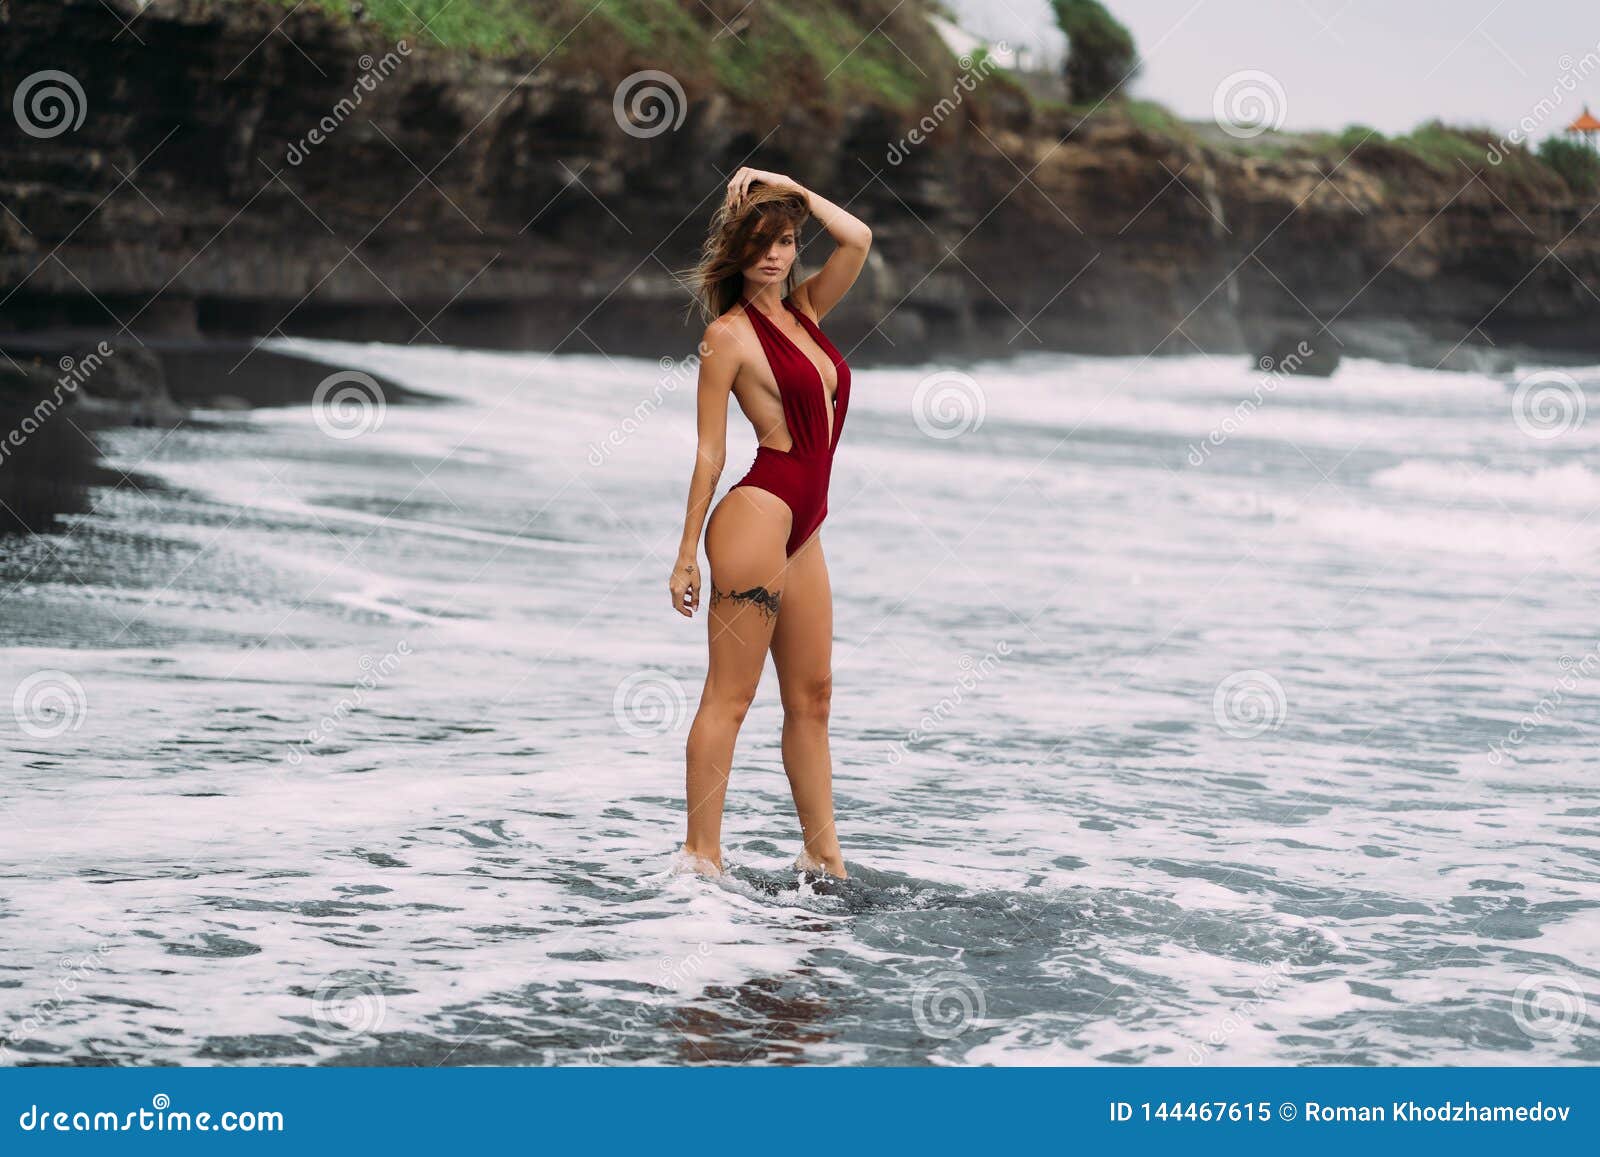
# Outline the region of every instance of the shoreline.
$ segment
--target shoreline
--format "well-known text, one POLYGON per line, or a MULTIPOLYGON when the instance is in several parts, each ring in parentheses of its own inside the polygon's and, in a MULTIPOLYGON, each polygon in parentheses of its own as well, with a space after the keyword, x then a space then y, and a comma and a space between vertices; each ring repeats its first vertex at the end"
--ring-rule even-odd
POLYGON ((0 539, 11 534, 56 532, 61 516, 87 513, 89 489, 115 482, 120 475, 104 466, 93 432, 104 428, 197 426, 207 424, 198 411, 236 411, 314 403, 330 381, 342 386, 350 378, 358 390, 379 389, 385 405, 413 405, 438 399, 362 369, 358 372, 299 355, 228 341, 176 340, 118 349, 107 334, 78 331, 0 336, 0 539))

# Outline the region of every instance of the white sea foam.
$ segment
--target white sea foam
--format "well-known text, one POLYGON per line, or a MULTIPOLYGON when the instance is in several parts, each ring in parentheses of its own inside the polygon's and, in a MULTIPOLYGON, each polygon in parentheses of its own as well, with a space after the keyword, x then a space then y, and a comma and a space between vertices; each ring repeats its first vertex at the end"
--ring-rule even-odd
POLYGON ((1600 475, 1576 461, 1529 471, 1499 470, 1459 461, 1408 461, 1373 474, 1372 483, 1390 489, 1457 500, 1467 498, 1519 506, 1568 507, 1588 511, 1600 504, 1600 475))

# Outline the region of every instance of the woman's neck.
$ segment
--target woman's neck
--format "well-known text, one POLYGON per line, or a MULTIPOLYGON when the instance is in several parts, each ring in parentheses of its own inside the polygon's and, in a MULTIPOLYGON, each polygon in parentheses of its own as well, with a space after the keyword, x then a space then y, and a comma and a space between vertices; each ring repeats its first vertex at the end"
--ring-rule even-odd
POLYGON ((781 306, 784 295, 781 286, 774 285, 763 287, 753 294, 741 290, 741 298, 750 305, 768 313, 776 312, 781 306))

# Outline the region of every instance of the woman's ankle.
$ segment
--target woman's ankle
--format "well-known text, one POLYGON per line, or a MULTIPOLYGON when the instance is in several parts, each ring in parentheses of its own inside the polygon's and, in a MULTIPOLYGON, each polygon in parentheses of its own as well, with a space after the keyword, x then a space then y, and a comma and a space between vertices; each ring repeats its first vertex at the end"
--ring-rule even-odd
POLYGON ((695 849, 686 842, 681 846, 680 855, 688 866, 701 874, 713 876, 721 875, 723 870, 720 849, 711 852, 695 849))
POLYGON ((835 849, 830 853, 819 854, 803 849, 795 864, 796 868, 814 871, 821 871, 838 878, 849 878, 841 850, 835 849))

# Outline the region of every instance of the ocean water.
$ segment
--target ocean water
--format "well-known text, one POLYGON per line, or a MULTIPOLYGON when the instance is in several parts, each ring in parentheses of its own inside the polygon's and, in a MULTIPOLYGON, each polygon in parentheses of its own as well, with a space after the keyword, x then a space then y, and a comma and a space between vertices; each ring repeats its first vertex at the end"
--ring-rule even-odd
MULTIPOLYGON (((815 885, 790 869, 799 843, 779 754, 780 711, 771 664, 740 739, 724 830, 728 877, 716 882, 678 871, 684 742, 705 672, 705 616, 679 617, 667 594, 695 443, 692 365, 298 341, 277 345, 435 394, 438 403, 214 412, 177 431, 126 429, 97 434, 122 480, 52 535, 0 543, 0 725, 7 733, 0 850, 0 1055, 7 1064, 1592 1064, 1600 1062, 1600 524, 1600 367, 1575 367, 1524 380, 1347 361, 1332 380, 1279 379, 1241 358, 1136 359, 1030 355, 972 365, 858 369, 823 536, 835 598, 832 758, 848 885, 815 885)), ((723 487, 741 474, 755 442, 735 409, 723 487)))

